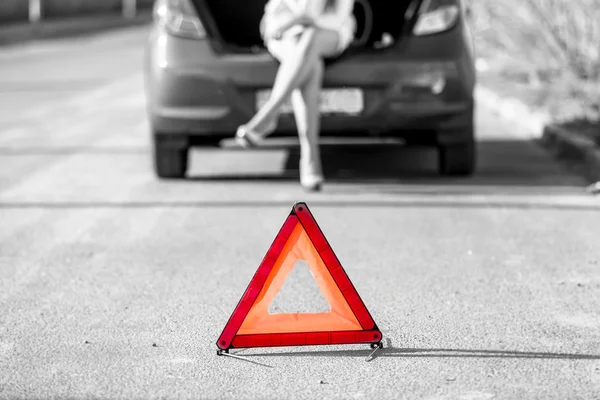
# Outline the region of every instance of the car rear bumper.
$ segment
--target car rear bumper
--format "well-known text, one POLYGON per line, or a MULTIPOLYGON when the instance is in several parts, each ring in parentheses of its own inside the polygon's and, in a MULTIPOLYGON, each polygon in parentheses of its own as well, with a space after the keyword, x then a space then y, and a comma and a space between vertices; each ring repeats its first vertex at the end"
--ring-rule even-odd
MULTIPOLYGON (((349 87, 363 90, 365 109, 360 115, 324 115, 321 124, 322 136, 398 136, 403 131, 457 130, 472 125, 474 73, 468 53, 449 56, 441 52, 439 57, 422 57, 413 60, 390 53, 379 55, 354 55, 344 58, 327 68, 324 80, 324 88, 349 87)), ((180 134, 228 138, 233 136, 238 126, 248 121, 256 111, 255 95, 258 90, 271 88, 278 66, 269 54, 253 54, 215 55, 208 41, 179 39, 155 29, 149 41, 146 64, 146 87, 148 102, 148 111, 154 131, 161 134, 180 134)), ((294 134, 295 124, 292 115, 284 114, 280 119, 277 135, 294 134)))

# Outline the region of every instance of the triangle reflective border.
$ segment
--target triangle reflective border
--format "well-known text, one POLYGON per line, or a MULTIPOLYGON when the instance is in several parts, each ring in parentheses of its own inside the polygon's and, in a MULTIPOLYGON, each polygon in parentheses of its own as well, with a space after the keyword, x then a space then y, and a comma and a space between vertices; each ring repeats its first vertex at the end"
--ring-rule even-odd
POLYGON ((373 319, 305 203, 296 203, 277 235, 218 339, 217 345, 221 352, 236 348, 353 344, 366 343, 375 344, 381 347, 382 334, 373 319), (306 261, 317 284, 331 307, 331 311, 319 313, 295 313, 269 314, 268 308, 298 260, 306 261))

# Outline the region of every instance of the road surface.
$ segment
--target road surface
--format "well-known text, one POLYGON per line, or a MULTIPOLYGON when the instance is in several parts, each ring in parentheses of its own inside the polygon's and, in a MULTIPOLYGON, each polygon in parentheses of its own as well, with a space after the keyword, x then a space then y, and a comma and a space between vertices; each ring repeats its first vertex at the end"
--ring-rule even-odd
MULTIPOLYGON (((516 128, 487 109, 479 108, 480 172, 471 179, 442 179, 435 174, 434 153, 426 149, 326 149, 327 185, 323 193, 306 195, 299 189, 296 152, 194 151, 188 181, 158 181, 152 174, 140 62, 147 28, 134 28, 85 39, 53 41, 0 50, 0 386, 0 398, 246 398, 575 399, 600 398, 600 200, 584 193, 585 181, 534 144, 520 139, 516 128), (385 348, 369 363, 367 345, 245 350, 248 361, 216 356, 216 340, 294 202, 306 201, 384 335, 385 348)), ((313 312, 315 296, 303 297, 312 283, 299 273, 298 284, 289 286, 285 306, 313 312)))

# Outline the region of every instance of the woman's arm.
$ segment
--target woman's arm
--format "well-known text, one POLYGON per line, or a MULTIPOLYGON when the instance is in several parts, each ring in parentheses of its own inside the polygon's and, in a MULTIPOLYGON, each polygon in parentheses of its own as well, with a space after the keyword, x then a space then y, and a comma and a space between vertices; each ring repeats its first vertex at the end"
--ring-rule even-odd
POLYGON ((301 14, 296 16, 291 19, 284 22, 272 30, 271 37, 277 39, 281 37, 287 30, 293 27, 298 25, 307 26, 315 26, 315 21, 311 17, 305 14, 301 14))
MULTIPOLYGON (((266 36, 273 38, 280 38, 283 33, 295 26, 311 26, 315 24, 315 22, 307 8, 307 4, 301 4, 293 0, 270 0, 266 10, 270 15, 269 19, 271 23, 266 36)), ((315 0, 307 0, 311 2, 315 0)))
POLYGON ((317 26, 318 26, 324 29, 333 30, 338 30, 347 19, 352 16, 353 11, 354 7, 354 0, 338 0, 334 11, 325 14, 320 17, 317 22, 317 26))

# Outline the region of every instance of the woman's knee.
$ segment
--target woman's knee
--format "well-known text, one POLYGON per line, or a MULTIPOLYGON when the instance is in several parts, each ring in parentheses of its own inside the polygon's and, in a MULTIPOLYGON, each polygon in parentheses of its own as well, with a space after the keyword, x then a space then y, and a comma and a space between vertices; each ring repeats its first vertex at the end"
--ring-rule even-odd
POLYGON ((315 48, 321 58, 333 56, 337 54, 339 45, 340 38, 337 32, 326 29, 321 29, 316 32, 315 39, 315 48))
POLYGON ((286 54, 291 54, 304 60, 307 62, 315 61, 329 55, 334 53, 337 48, 337 33, 316 27, 307 27, 295 43, 290 43, 286 54))
POLYGON ((294 53, 304 58, 310 57, 312 55, 316 53, 315 51, 318 35, 318 28, 313 27, 309 27, 302 33, 297 43, 294 53))

